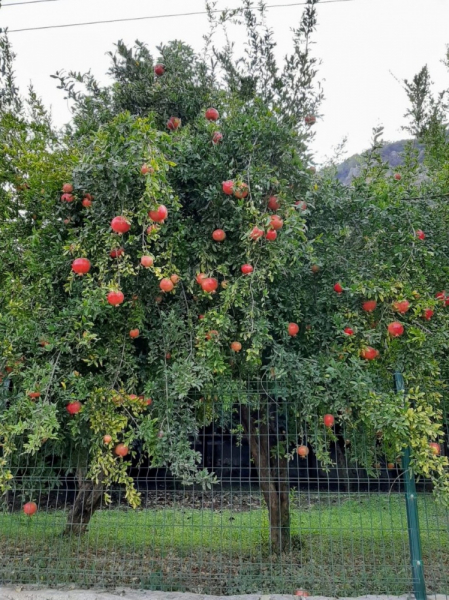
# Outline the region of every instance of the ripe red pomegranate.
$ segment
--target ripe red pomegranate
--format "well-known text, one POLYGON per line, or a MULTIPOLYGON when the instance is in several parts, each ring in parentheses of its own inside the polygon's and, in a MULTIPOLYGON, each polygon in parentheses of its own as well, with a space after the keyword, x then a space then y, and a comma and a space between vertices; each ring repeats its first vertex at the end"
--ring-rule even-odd
POLYGON ((283 220, 277 215, 272 215, 270 219, 270 227, 275 230, 277 231, 283 228, 283 220))
POLYGON ((398 181, 402 179, 402 177, 400 173, 395 173, 394 175, 394 179, 398 181))
POLYGON ((341 294, 343 292, 343 288, 341 284, 338 281, 334 286, 334 288, 333 288, 336 293, 341 294))
POLYGON ((344 333, 349 336, 355 335, 354 334, 354 330, 352 328, 348 327, 344 329, 344 333))
POLYGON ((160 282, 159 286, 162 291, 165 292, 169 292, 173 290, 174 289, 174 285, 172 281, 168 278, 163 278, 160 282))
POLYGON ((435 294, 435 298, 440 301, 445 302, 446 298, 446 292, 444 291, 440 291, 442 292, 438 292, 435 294))
POLYGON ((264 235, 264 231, 256 226, 256 227, 253 228, 249 235, 250 239, 257 241, 259 239, 264 235))
POLYGON ((312 125, 316 123, 316 119, 315 115, 308 115, 305 117, 305 121, 306 125, 312 125))
POLYGON ((213 135, 212 139, 212 143, 215 145, 219 144, 223 140, 223 136, 221 132, 215 132, 213 135))
POLYGON ((91 264, 89 260, 85 258, 77 258, 79 259, 75 259, 72 263, 72 270, 77 274, 81 275, 85 274, 89 272, 91 267, 91 264))
POLYGON ((165 358, 167 359, 165 360, 169 360, 171 359, 171 355, 170 353, 166 353, 165 358))
POLYGON ((196 277, 196 282, 200 285, 202 285, 202 282, 208 277, 203 273, 198 273, 196 277))
POLYGON ((219 112, 214 108, 210 108, 206 110, 205 116, 207 120, 213 121, 217 121, 219 117, 219 112))
POLYGON ((148 255, 143 255, 141 258, 141 265, 146 268, 152 267, 154 262, 154 258, 148 255))
POLYGON ((176 285, 180 280, 180 279, 179 275, 175 274, 173 274, 170 277, 170 281, 171 279, 172 283, 176 285))
POLYGON ((298 334, 299 330, 299 326, 295 323, 290 323, 288 326, 288 334, 293 337, 294 337, 298 334))
POLYGON ((41 393, 37 391, 33 392, 30 392, 27 394, 30 399, 34 400, 40 397, 41 395, 41 393))
POLYGON ((219 335, 218 331, 216 330, 211 330, 205 335, 206 340, 210 340, 214 337, 219 335))
MULTIPOLYGON (((300 445, 297 449, 297 453, 299 456, 299 457, 303 458, 307 457, 309 453, 309 449, 308 447, 304 445, 300 445)), ((297 593, 296 595, 298 595, 297 593)))
POLYGON ((241 268, 241 271, 244 275, 251 274, 253 271, 254 270, 252 265, 248 264, 244 264, 241 268))
POLYGON ((335 420, 333 415, 331 414, 326 414, 325 416, 324 414, 323 421, 325 426, 331 428, 329 427, 333 427, 335 420))
POLYGON ((124 249, 122 248, 118 248, 113 250, 110 252, 110 257, 113 258, 117 258, 124 254, 124 249))
POLYGON ((73 195, 68 193, 64 193, 61 197, 61 201, 63 201, 69 203, 70 203, 74 201, 74 197, 73 195))
POLYGON ((226 234, 224 230, 220 229, 217 229, 213 231, 212 236, 213 240, 219 242, 221 242, 225 240, 226 236, 226 234))
POLYGON ((391 337, 398 337, 402 336, 404 332, 404 328, 402 324, 396 321, 391 323, 388 326, 388 333, 389 333, 391 337))
POLYGON ((172 131, 176 131, 181 125, 181 119, 176 117, 172 117, 168 120, 167 124, 167 128, 172 131))
POLYGON ((30 516, 34 515, 37 511, 38 509, 37 504, 34 502, 27 502, 23 507, 23 511, 26 515, 30 516))
POLYGON ((148 406, 152 404, 152 399, 150 398, 146 398, 144 402, 146 403, 144 404, 148 406))
POLYGON ((421 229, 417 229, 415 233, 416 237, 421 240, 424 240, 426 237, 425 233, 421 229))
POLYGON ((297 201, 296 203, 295 201, 295 206, 299 209, 303 211, 305 211, 306 210, 308 205, 307 204, 305 201, 297 201))
POLYGON ((155 75, 158 77, 162 76, 165 72, 165 65, 161 63, 159 63, 155 65, 154 70, 155 75))
POLYGON ((204 278, 201 282, 202 289, 206 292, 211 293, 215 291, 218 287, 218 283, 217 279, 213 278, 204 278))
POLYGON ((74 415, 80 412, 82 407, 82 406, 81 402, 77 401, 73 401, 75 402, 70 402, 66 407, 67 412, 72 415, 74 415))
POLYGON ((410 303, 406 300, 395 302, 393 304, 393 308, 398 312, 402 314, 404 314, 408 311, 410 307, 410 303))
POLYGON ((68 183, 64 183, 66 184, 63 184, 62 191, 69 194, 73 192, 73 185, 68 183))
POLYGON ((120 305, 124 300, 124 294, 120 291, 112 291, 108 293, 107 298, 108 303, 114 306, 120 305))
POLYGON ((363 359, 371 361, 377 358, 379 354, 379 352, 375 349, 369 346, 366 347, 362 349, 360 354, 363 359))
POLYGON ((433 442, 432 441, 429 445, 430 448, 433 455, 434 454, 436 456, 440 455, 441 451, 441 449, 440 444, 433 442))
POLYGON ((125 217, 121 216, 116 216, 111 222, 111 227, 114 232, 121 234, 125 233, 129 231, 131 226, 129 222, 125 217))
POLYGON ((83 197, 82 203, 83 207, 88 208, 90 208, 92 205, 92 200, 91 200, 86 197, 84 199, 83 197))
POLYGON ((368 300, 370 301, 365 301, 362 305, 362 310, 366 312, 372 312, 376 309, 377 303, 375 300, 368 300))
POLYGON ((248 185, 245 183, 241 183, 235 187, 234 192, 234 196, 239 199, 243 199, 247 197, 249 192, 248 185))
POLYGON ((150 167, 149 168, 146 163, 142 165, 141 170, 140 170, 142 175, 146 175, 149 173, 153 173, 154 171, 154 169, 150 167))
POLYGON ((230 180, 222 182, 222 188, 223 192, 227 195, 231 195, 233 194, 234 186, 234 181, 230 180))
POLYGON ((204 314, 200 314, 198 317, 199 320, 201 320, 205 318, 205 315, 204 314))
POLYGON ((103 438, 103 442, 106 444, 110 444, 112 441, 112 436, 106 434, 103 438))
POLYGON ((280 205, 277 197, 275 196, 271 196, 268 201, 268 207, 269 209, 274 211, 279 209, 280 207, 280 205))
POLYGON ((269 229, 266 234, 265 236, 268 241, 273 241, 277 239, 277 231, 274 229, 269 229))
POLYGON ((130 337, 133 339, 138 338, 140 333, 139 329, 135 328, 137 329, 131 329, 129 332, 130 337))
POLYGON ((430 320, 434 314, 434 312, 433 310, 428 308, 429 309, 425 309, 423 314, 423 318, 427 320, 430 320))
POLYGON ((231 343, 231 346, 230 346, 233 351, 237 353, 241 351, 242 348, 242 344, 239 342, 235 341, 231 343))
POLYGON ((163 205, 159 205, 159 207, 155 210, 149 211, 148 215, 151 220, 161 223, 162 222, 166 219, 168 215, 168 211, 166 207, 163 205))
POLYGON ((129 450, 127 446, 125 446, 122 442, 115 447, 114 451, 117 456, 124 457, 128 454, 129 450))
POLYGON ((93 196, 89 193, 85 192, 83 195, 84 198, 90 201, 93 201, 93 196))

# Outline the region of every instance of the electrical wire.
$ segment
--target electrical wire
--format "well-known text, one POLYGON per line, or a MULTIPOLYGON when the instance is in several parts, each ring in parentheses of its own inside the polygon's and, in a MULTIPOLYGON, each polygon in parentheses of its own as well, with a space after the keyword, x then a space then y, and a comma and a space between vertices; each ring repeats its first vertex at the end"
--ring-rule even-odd
MULTIPOLYGON (((125 18, 87 22, 67 24, 43 26, 27 28, 8 30, 8 33, 15 33, 29 31, 44 30, 60 28, 65 28, 112 23, 159 19, 203 15, 207 15, 208 11, 197 11, 195 12, 181 13, 125 18)), ((308 4, 307 2, 297 2, 295 3, 272 5, 266 5, 266 8, 279 8, 297 6, 304 6, 308 4)), ((353 2, 356 0, 321 0, 320 4, 332 4, 346 2, 353 2)), ((55 2, 60 0, 34 0, 30 3, 37 2, 51 1, 55 2)), ((223 9, 211 10, 212 13, 222 13, 223 9)))

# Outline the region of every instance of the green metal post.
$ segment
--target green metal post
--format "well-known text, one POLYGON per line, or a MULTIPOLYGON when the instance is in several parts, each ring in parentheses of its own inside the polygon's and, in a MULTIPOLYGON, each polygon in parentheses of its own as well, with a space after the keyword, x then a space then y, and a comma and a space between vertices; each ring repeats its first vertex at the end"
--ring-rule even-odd
MULTIPOLYGON (((414 476, 410 472, 410 449, 408 446, 403 453, 402 466, 404 473, 405 496, 406 500, 408 531, 412 572, 414 593, 416 600, 426 600, 426 591, 419 524, 419 519, 417 501, 417 494, 414 476)), ((397 372, 394 375, 394 381, 396 392, 405 391, 404 381, 401 373, 397 372)))

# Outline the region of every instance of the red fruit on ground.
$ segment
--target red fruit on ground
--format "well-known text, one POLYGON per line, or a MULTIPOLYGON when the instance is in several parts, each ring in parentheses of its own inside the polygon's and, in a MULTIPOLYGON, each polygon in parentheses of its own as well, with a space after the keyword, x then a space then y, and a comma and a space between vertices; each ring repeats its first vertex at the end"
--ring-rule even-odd
POLYGON ((72 415, 74 415, 80 412, 82 407, 82 406, 81 402, 77 401, 73 402, 70 402, 66 407, 67 412, 72 415))
POLYGON ((235 352, 240 352, 242 348, 242 346, 240 342, 235 341, 231 343, 231 349, 235 352))
POLYGON ((162 76, 165 72, 165 65, 160 63, 159 63, 155 65, 154 70, 155 75, 158 77, 162 76))
POLYGON ((224 241, 226 237, 226 233, 221 229, 217 229, 213 231, 212 236, 212 237, 214 241, 220 242, 224 241))
POLYGON ((275 196, 271 196, 268 201, 268 207, 269 209, 274 211, 279 209, 280 207, 280 205, 277 197, 275 196))
POLYGON ((369 346, 366 347, 362 349, 360 354, 363 359, 371 361, 377 358, 379 354, 379 352, 375 349, 369 346))
POLYGON ((391 337, 398 337, 402 336, 404 332, 404 328, 402 324, 396 321, 391 323, 388 326, 388 332, 391 337))
POLYGON ((275 229, 271 229, 267 231, 266 236, 265 236, 268 241, 273 241, 277 239, 277 232, 275 229))
POLYGON ((248 264, 244 264, 241 268, 241 271, 244 275, 251 274, 253 271, 254 270, 252 265, 248 264))
POLYGON ((227 195, 231 195, 233 194, 234 186, 234 181, 230 180, 222 182, 222 188, 223 192, 227 195))
POLYGON ((27 502, 23 507, 23 511, 26 515, 30 516, 34 515, 37 511, 38 509, 37 504, 34 502, 27 502))
POLYGON ((429 320, 433 317, 434 313, 435 312, 431 309, 425 309, 423 314, 423 318, 427 320, 429 320))
POLYGON ((129 334, 132 339, 139 337, 140 332, 138 328, 130 330, 129 334))
POLYGON ((154 262, 154 258, 148 255, 143 255, 141 258, 141 265, 146 268, 152 267, 154 262))
POLYGON ((215 291, 218 287, 218 283, 217 279, 213 278, 204 278, 201 282, 202 289, 206 292, 211 293, 215 291))
POLYGON ((161 223, 162 222, 167 218, 168 214, 168 209, 163 205, 159 205, 159 207, 155 210, 149 211, 148 215, 151 220, 161 223))
POLYGON ((354 330, 351 328, 348 327, 344 329, 344 333, 349 336, 355 335, 354 334, 354 330))
POLYGON ((114 451, 117 456, 124 457, 128 454, 129 451, 127 446, 125 446, 122 442, 115 447, 114 451))
POLYGON ((293 337, 294 337, 298 334, 299 330, 299 326, 295 323, 289 323, 288 328, 288 334, 293 337))
POLYGON ((63 201, 69 203, 70 203, 74 201, 74 197, 73 195, 68 193, 64 193, 61 197, 61 201, 63 201))
MULTIPOLYGON (((308 447, 304 445, 300 445, 297 449, 297 454, 302 458, 303 458, 307 457, 309 453, 309 449, 308 447)), ((297 595, 301 595, 299 594, 294 594, 297 595)))
POLYGON ((368 300, 370 301, 365 301, 362 305, 362 310, 366 312, 372 312, 376 309, 377 303, 375 300, 368 300))
POLYGON ((398 312, 401 314, 405 314, 409 309, 410 307, 410 303, 406 300, 402 300, 404 301, 400 301, 393 303, 393 308, 398 312))
POLYGON ((335 292, 339 294, 343 292, 343 288, 341 284, 339 282, 335 284, 333 289, 334 289, 335 292))
POLYGON ((118 248, 113 250, 110 252, 110 257, 113 258, 117 258, 124 254, 124 249, 122 248, 118 248))
POLYGON ((223 136, 221 132, 215 132, 213 135, 212 139, 212 143, 215 145, 216 145, 222 142, 223 138, 223 136))
POLYGON ((89 260, 85 258, 77 258, 79 259, 75 259, 72 263, 72 270, 77 274, 81 275, 85 274, 89 272, 91 267, 91 264, 89 260))
POLYGON ((264 231, 256 226, 256 227, 253 228, 249 235, 250 239, 255 240, 255 241, 259 239, 264 235, 264 231))
POLYGON ((174 289, 174 285, 172 281, 168 278, 163 278, 160 282, 159 286, 162 291, 165 292, 169 292, 173 290, 174 289))
POLYGON ((168 120, 167 124, 167 128, 172 131, 176 131, 181 125, 181 119, 176 117, 172 117, 168 120))
POLYGON ((418 239, 423 240, 426 238, 426 234, 421 229, 417 229, 419 230, 416 230, 415 234, 418 239))
POLYGON ((120 305, 124 300, 124 294, 120 291, 112 291, 108 293, 107 298, 108 303, 114 306, 120 305))
POLYGON ((129 231, 131 227, 129 222, 125 217, 121 216, 118 216, 111 220, 111 227, 114 232, 121 234, 125 233, 129 231))
POLYGON ((323 422, 326 427, 333 427, 335 420, 333 415, 331 414, 325 414, 323 418, 323 422))
POLYGON ((213 121, 217 121, 219 117, 219 112, 214 108, 210 108, 206 110, 205 116, 207 120, 213 121))
POLYGON ((234 190, 234 196, 239 199, 242 199, 247 197, 249 192, 248 185, 245 183, 239 183, 234 190))

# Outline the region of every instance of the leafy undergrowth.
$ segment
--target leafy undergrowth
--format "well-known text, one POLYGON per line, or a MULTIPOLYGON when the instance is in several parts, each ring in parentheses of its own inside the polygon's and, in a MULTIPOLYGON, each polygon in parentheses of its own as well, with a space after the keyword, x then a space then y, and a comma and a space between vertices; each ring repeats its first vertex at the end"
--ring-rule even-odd
MULTIPOLYGON (((365 593, 384 593, 397 594, 409 592, 411 587, 405 505, 402 496, 367 496, 320 495, 319 502, 304 496, 292 513, 293 533, 300 538, 296 552, 278 557, 269 556, 267 511, 258 507, 248 511, 175 507, 136 511, 114 508, 98 511, 84 536, 61 536, 67 514, 61 510, 41 510, 31 519, 19 513, 0 513, 0 582, 7 583, 74 584, 84 586, 105 586, 124 585, 162 590, 220 594, 255 593, 291 593, 300 586, 315 595, 353 595, 365 593)), ((424 559, 428 592, 449 593, 449 515, 427 496, 420 496, 420 518, 424 559)))

